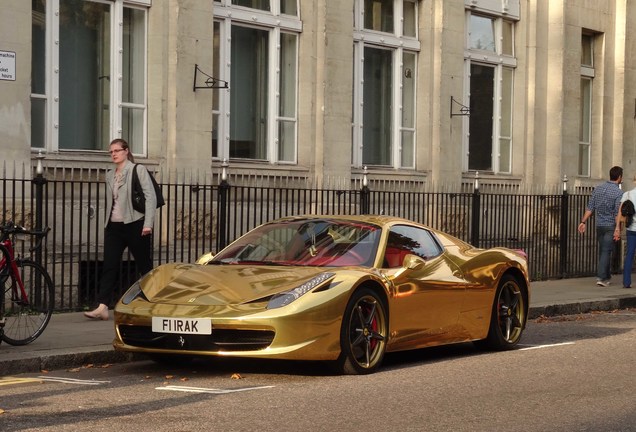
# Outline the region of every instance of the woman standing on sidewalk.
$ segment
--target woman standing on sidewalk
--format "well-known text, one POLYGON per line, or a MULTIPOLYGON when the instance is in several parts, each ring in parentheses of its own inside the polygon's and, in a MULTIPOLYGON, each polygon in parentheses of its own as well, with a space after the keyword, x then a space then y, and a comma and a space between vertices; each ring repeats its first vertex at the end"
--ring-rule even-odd
MULTIPOLYGON (((614 233, 614 240, 617 241, 620 239, 621 227, 621 222, 625 222, 627 245, 623 266, 623 288, 631 288, 631 277, 634 259, 636 252, 636 219, 634 216, 634 203, 636 203, 636 188, 633 189, 624 193, 621 199, 621 204, 616 219, 616 227, 614 233)), ((633 181, 636 183, 636 174, 633 181)))
POLYGON ((142 275, 152 270, 151 243, 152 231, 156 206, 156 197, 154 188, 147 169, 141 165, 136 167, 139 180, 145 196, 145 213, 138 212, 133 208, 131 199, 132 189, 132 173, 135 168, 134 159, 128 144, 125 140, 118 138, 111 141, 109 153, 116 167, 106 173, 107 199, 104 241, 104 265, 99 289, 96 300, 98 305, 93 311, 83 313, 87 318, 99 320, 108 320, 109 316, 108 309, 116 283, 123 252, 127 247, 134 257, 137 270, 142 275))

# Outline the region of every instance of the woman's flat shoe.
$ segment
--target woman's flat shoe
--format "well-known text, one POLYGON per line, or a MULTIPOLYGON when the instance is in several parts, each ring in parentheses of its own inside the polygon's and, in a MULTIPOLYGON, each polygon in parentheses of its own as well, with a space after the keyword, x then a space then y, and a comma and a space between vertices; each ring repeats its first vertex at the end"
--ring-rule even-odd
POLYGON ((100 309, 99 307, 94 310, 89 312, 84 312, 84 316, 90 319, 95 320, 103 320, 105 321, 109 319, 109 315, 108 310, 107 308, 102 308, 100 309))

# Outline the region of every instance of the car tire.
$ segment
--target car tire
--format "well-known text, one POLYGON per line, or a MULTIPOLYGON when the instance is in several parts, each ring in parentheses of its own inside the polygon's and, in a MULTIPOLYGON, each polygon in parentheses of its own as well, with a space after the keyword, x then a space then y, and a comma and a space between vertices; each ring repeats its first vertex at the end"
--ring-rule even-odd
POLYGON ((526 298, 525 287, 514 277, 510 275, 504 275, 498 286, 493 304, 488 335, 486 339, 476 342, 478 347, 494 350, 505 350, 514 348, 520 340, 526 325, 527 315, 526 298))
POLYGON ((337 369, 340 373, 348 375, 369 374, 375 372, 382 362, 385 353, 388 334, 388 320, 386 306, 378 294, 369 288, 363 288, 356 291, 348 302, 342 321, 340 336, 341 353, 337 363, 337 369))

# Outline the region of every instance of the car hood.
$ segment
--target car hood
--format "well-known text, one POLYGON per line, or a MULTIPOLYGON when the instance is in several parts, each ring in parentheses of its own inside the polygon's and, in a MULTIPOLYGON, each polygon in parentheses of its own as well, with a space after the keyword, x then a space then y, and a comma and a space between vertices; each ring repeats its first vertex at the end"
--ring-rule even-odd
POLYGON ((272 295, 292 289, 320 274, 331 269, 316 267, 260 266, 248 265, 208 265, 186 264, 166 264, 156 268, 142 280, 141 287, 146 298, 153 303, 199 305, 213 306, 218 305, 234 305, 265 299, 272 295))

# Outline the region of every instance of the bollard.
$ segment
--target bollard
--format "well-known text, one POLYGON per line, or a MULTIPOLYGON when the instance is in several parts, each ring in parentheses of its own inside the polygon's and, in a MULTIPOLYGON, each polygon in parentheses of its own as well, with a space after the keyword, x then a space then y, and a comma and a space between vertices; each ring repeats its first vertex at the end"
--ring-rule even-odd
POLYGON ((228 208, 230 184, 227 180, 227 170, 229 165, 226 159, 224 159, 222 165, 221 181, 219 186, 218 209, 219 214, 217 220, 217 253, 227 245, 227 225, 229 206, 228 208))
POLYGON ((368 173, 367 166, 364 166, 362 187, 360 193, 361 193, 360 206, 360 215, 368 215, 370 212, 370 190, 368 186, 368 173))
POLYGON ((567 274, 567 263, 568 250, 567 245, 569 225, 568 222, 569 196, 567 185, 568 180, 567 175, 564 175, 563 180, 563 191, 561 201, 560 228, 560 272, 563 279, 567 274))
MULTIPOLYGON (((42 161, 45 158, 40 149, 36 158, 37 159, 36 174, 33 180, 33 183, 35 191, 35 230, 41 232, 43 228, 44 194, 44 186, 47 182, 47 180, 44 176, 42 161)), ((41 304, 41 280, 35 280, 35 304, 41 304)), ((35 251, 34 261, 43 266, 42 251, 41 243, 35 251)))
POLYGON ((481 200, 479 186, 479 174, 477 171, 475 174, 474 187, 472 199, 472 206, 471 229, 471 244, 475 247, 479 247, 480 239, 480 224, 481 204, 481 200))

